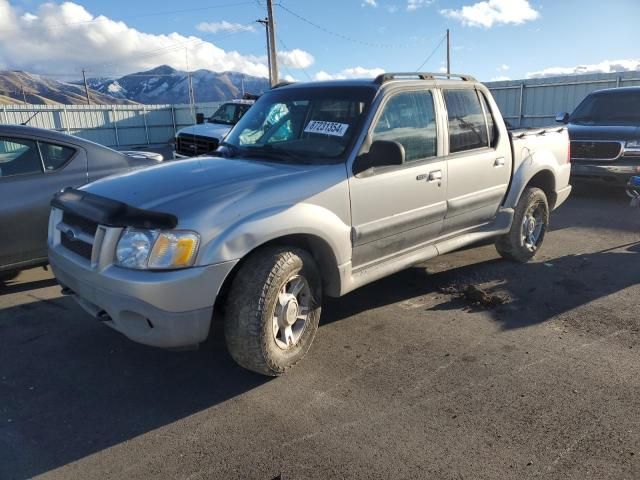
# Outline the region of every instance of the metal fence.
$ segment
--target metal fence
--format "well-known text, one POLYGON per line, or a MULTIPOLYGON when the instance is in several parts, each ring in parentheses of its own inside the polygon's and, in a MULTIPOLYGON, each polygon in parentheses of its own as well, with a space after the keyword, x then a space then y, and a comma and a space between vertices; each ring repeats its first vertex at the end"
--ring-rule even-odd
POLYGON ((52 129, 81 137, 113 148, 169 143, 180 128, 194 124, 195 113, 204 113, 205 117, 212 115, 222 102, 197 104, 194 111, 190 105, 40 105, 0 105, 0 123, 9 124, 20 124, 31 118, 28 125, 43 128, 52 129))
POLYGON ((494 82, 484 83, 491 91, 505 119, 514 127, 535 127, 553 124, 555 115, 559 112, 571 112, 586 95, 596 90, 627 86, 640 86, 640 71, 599 74, 590 74, 534 79, 494 82))
MULTIPOLYGON (((170 143, 178 129, 195 123, 195 113, 202 113, 206 116, 213 114, 221 102, 197 104, 194 112, 190 105, 8 105, 0 106, 0 123, 21 124, 38 112, 30 121, 29 125, 66 132, 111 147, 126 147, 170 143)), ((640 71, 618 73, 578 75, 548 78, 493 82, 486 83, 493 95, 505 119, 514 127, 535 127, 553 124, 556 113, 566 111, 571 112, 587 94, 598 89, 640 85, 640 71)))

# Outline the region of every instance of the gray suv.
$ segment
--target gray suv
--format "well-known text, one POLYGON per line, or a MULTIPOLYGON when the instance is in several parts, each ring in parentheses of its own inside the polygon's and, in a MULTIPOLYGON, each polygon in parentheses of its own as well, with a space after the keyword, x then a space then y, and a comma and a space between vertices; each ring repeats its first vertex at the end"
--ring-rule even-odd
POLYGON ((194 346, 207 339, 213 317, 222 316, 229 352, 240 365, 265 375, 279 375, 303 358, 316 334, 323 296, 340 296, 370 282, 430 258, 493 237, 499 252, 506 258, 526 263, 539 251, 547 229, 550 212, 570 195, 567 133, 565 128, 508 132, 489 90, 469 76, 440 79, 436 74, 384 74, 373 80, 321 82, 280 87, 264 94, 232 130, 213 157, 203 157, 152 167, 62 192, 53 200, 49 228, 49 257, 52 268, 65 291, 95 317, 137 342, 167 348, 194 346))

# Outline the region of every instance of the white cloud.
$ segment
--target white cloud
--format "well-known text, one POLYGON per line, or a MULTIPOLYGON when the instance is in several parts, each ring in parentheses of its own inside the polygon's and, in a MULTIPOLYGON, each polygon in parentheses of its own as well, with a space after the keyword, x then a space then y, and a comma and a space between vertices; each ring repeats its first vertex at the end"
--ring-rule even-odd
POLYGON ((548 68, 535 72, 527 73, 527 78, 541 78, 555 76, 595 73, 606 73, 630 71, 640 70, 640 59, 627 59, 623 60, 618 60, 610 61, 606 60, 597 64, 592 64, 580 65, 572 67, 554 67, 548 68))
POLYGON ((290 51, 281 51, 277 52, 278 62, 289 68, 296 68, 301 69, 307 68, 313 64, 315 60, 313 56, 309 53, 300 49, 294 49, 290 51))
MULTIPOLYGON (((166 64, 178 69, 186 69, 185 53, 187 53, 191 70, 204 68, 216 71, 235 71, 262 77, 268 77, 266 58, 242 54, 236 51, 225 50, 197 36, 185 36, 177 33, 161 34, 145 33, 130 27, 123 22, 91 14, 83 6, 70 2, 60 3, 43 3, 27 14, 13 7, 8 0, 0 0, 0 64, 6 68, 27 70, 35 73, 80 74, 80 68, 87 68, 91 76, 121 74, 144 70, 166 64)), ((308 65, 314 57, 300 49, 281 54, 287 64, 308 65)))
POLYGON ((499 71, 506 71, 510 70, 510 66, 506 64, 503 64, 496 69, 499 71))
POLYGON ((223 20, 219 22, 202 22, 197 25, 196 29, 200 31, 212 33, 225 32, 244 31, 251 32, 255 31, 255 27, 252 25, 241 24, 237 23, 233 23, 223 20))
POLYGON ((485 0, 471 5, 467 5, 458 10, 452 9, 446 9, 439 11, 442 15, 459 21, 466 26, 491 28, 494 24, 520 24, 530 21, 536 20, 540 14, 530 5, 528 0, 485 0))
POLYGON ((367 6, 371 7, 375 7, 374 8, 378 6, 376 0, 364 0, 361 5, 363 7, 367 7, 367 6))
POLYGON ((422 7, 428 6, 428 5, 432 4, 434 0, 407 0, 407 10, 410 11, 414 11, 422 7))
POLYGON ((491 78, 490 82, 491 81, 493 82, 496 81, 507 81, 511 80, 511 78, 507 76, 498 76, 491 78))
POLYGON ((367 78, 373 78, 385 72, 385 70, 380 68, 366 68, 359 66, 355 67, 347 68, 335 74, 331 74, 325 71, 320 71, 315 74, 314 79, 319 81, 340 79, 367 78))

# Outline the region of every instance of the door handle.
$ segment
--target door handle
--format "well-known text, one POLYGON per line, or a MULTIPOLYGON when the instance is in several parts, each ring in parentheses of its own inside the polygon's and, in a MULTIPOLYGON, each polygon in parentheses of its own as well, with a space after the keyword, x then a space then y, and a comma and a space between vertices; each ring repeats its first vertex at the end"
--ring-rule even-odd
POLYGON ((499 157, 501 158, 497 158, 494 162, 494 167, 499 168, 499 167, 503 167, 505 165, 505 161, 504 157, 499 157))
POLYGON ((430 171, 427 180, 429 182, 441 181, 442 179, 442 172, 441 170, 437 170, 435 171, 430 171))

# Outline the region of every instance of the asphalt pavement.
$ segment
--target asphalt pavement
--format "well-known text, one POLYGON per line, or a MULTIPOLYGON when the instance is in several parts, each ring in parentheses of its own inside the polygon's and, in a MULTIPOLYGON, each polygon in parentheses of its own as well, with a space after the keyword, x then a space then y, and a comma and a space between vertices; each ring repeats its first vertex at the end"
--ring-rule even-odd
POLYGON ((0 479, 95 479, 275 479, 377 478, 394 479, 640 479, 640 286, 640 211, 630 209, 622 193, 585 188, 552 215, 552 227, 536 262, 521 266, 500 259, 490 244, 443 256, 360 289, 340 299, 327 299, 317 337, 306 359, 282 378, 268 379, 236 367, 225 350, 219 321, 209 342, 194 352, 169 352, 135 344, 92 319, 61 292, 50 272, 33 268, 0 288, 0 479))

